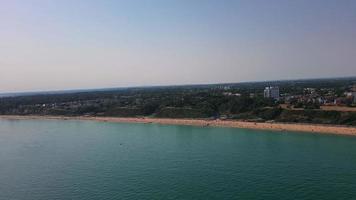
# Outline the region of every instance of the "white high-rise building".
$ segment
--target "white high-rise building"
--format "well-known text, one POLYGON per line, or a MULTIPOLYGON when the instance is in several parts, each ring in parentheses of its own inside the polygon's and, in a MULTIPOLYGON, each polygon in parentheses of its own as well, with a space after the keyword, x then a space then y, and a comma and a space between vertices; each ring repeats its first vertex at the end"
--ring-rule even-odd
POLYGON ((270 87, 266 87, 264 91, 264 97, 267 98, 272 98, 278 100, 279 100, 280 96, 279 89, 279 87, 275 87, 269 86, 270 87))
POLYGON ((354 92, 349 92, 352 94, 350 95, 353 101, 353 103, 356 103, 356 91, 352 91, 354 92))

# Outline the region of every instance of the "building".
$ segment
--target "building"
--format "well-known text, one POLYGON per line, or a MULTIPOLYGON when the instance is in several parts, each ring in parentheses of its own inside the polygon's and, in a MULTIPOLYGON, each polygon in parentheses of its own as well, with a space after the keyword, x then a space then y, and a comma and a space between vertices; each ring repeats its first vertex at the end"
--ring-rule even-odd
POLYGON ((228 96, 237 96, 238 97, 242 95, 239 93, 225 92, 224 91, 223 95, 228 96))
POLYGON ((353 92, 347 92, 346 95, 347 98, 352 99, 350 100, 354 103, 356 103, 356 91, 351 91, 353 92))
POLYGON ((345 92, 346 97, 350 99, 351 99, 352 103, 356 104, 356 84, 355 84, 351 87, 351 91, 349 92, 345 92))
POLYGON ((356 84, 354 84, 352 90, 353 103, 355 103, 356 105, 356 84))
POLYGON ((335 106, 336 105, 343 106, 347 103, 347 98, 338 97, 340 98, 336 98, 334 101, 335 106))
POLYGON ((280 96, 279 89, 279 87, 275 87, 269 86, 270 87, 266 87, 264 90, 264 97, 267 98, 272 98, 278 100, 279 100, 280 96))

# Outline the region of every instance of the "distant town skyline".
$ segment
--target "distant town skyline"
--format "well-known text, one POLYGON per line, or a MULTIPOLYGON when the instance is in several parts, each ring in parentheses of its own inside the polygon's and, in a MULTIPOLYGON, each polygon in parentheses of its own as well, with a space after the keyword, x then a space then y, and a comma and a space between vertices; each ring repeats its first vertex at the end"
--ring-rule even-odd
POLYGON ((356 76, 356 1, 344 0, 287 1, 277 0, 270 1, 254 0, 249 1, 239 0, 223 0, 219 1, 207 0, 130 0, 84 1, 54 0, 50 1, 34 0, 23 1, 17 0, 1 0, 0 8, 0 93, 14 92, 41 91, 139 86, 199 84, 297 79, 356 76))

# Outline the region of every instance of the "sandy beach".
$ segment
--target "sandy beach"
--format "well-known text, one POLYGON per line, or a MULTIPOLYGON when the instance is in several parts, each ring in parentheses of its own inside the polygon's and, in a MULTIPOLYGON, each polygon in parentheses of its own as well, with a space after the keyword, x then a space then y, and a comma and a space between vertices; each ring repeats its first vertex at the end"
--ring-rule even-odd
POLYGON ((345 135, 356 136, 356 127, 341 126, 333 125, 309 124, 297 124, 287 123, 249 122, 233 120, 219 120, 197 119, 179 119, 157 118, 133 118, 111 117, 89 117, 81 116, 77 117, 57 116, 22 116, 2 115, 0 119, 21 120, 35 119, 39 119, 72 120, 88 120, 105 122, 132 123, 152 123, 174 125, 182 125, 203 126, 226 127, 238 128, 257 129, 265 130, 286 131, 296 131, 314 133, 328 134, 345 135))

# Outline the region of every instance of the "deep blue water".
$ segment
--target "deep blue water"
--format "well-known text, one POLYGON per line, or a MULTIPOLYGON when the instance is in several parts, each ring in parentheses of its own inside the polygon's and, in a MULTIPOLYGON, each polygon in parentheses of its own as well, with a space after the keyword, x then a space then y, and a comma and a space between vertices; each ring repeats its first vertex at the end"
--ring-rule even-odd
POLYGON ((15 200, 98 199, 250 199, 272 200, 299 199, 356 199, 356 137, 311 134, 225 128, 181 126, 162 125, 49 120, 0 120, 0 200, 15 200))

